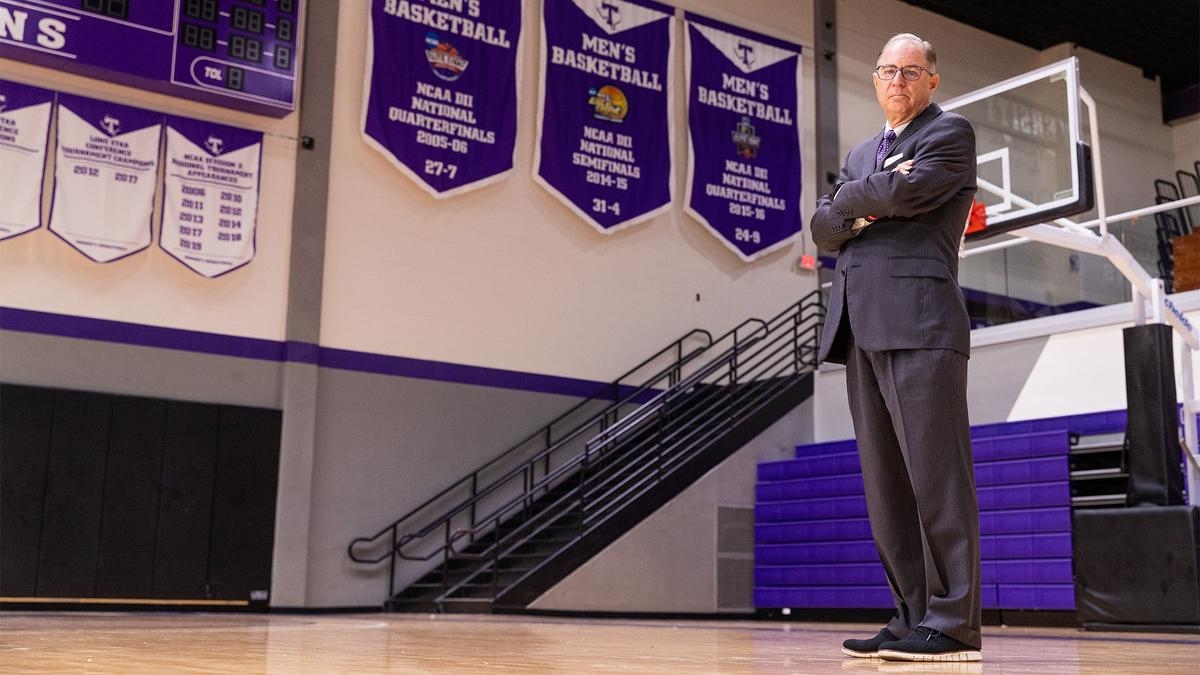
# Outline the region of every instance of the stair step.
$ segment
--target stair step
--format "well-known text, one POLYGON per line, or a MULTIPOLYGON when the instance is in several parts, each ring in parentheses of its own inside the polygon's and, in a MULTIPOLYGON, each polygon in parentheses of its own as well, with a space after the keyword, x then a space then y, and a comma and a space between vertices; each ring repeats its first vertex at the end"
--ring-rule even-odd
MULTIPOLYGON (((631 430, 591 459, 584 475, 568 478, 551 487, 540 488, 525 501, 499 515, 509 517, 494 530, 481 534, 463 550, 479 554, 498 544, 500 552, 515 547, 501 557, 460 557, 444 563, 446 571, 433 571, 388 601, 387 607, 399 611, 491 612, 495 594, 502 593, 506 603, 530 601, 523 596, 561 572, 562 561, 544 565, 563 549, 580 543, 582 532, 595 530, 621 508, 609 500, 619 498, 622 503, 642 497, 661 477, 649 471, 660 464, 673 470, 734 430, 724 422, 716 424, 695 419, 709 407, 720 404, 735 393, 749 393, 737 398, 751 407, 735 421, 738 425, 751 418, 765 419, 782 413, 770 409, 798 405, 802 390, 792 385, 802 379, 789 377, 783 386, 774 379, 748 383, 734 393, 719 385, 698 386, 693 397, 676 401, 670 418, 649 420, 649 425, 631 430), (585 516, 578 512, 578 492, 582 485, 610 498, 600 505, 603 511, 585 516), (664 439, 670 441, 664 450, 654 450, 654 443, 664 439), (453 597, 441 598, 444 589, 452 589, 453 597), (776 391, 790 393, 779 399, 776 391)), ((740 430, 732 442, 742 443, 740 430)))
POLYGON ((441 600, 441 610, 445 613, 490 613, 492 605, 493 598, 489 597, 485 598, 445 598, 441 600))

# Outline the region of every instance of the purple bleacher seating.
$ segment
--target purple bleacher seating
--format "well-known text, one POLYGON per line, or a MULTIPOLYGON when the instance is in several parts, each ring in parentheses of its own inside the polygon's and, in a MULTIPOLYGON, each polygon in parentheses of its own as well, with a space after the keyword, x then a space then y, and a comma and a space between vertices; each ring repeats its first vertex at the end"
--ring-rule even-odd
POLYGON ((835 454, 817 455, 806 455, 801 463, 794 460, 787 460, 763 463, 758 465, 758 480, 763 481, 785 480, 796 478, 809 478, 821 476, 856 475, 860 472, 859 457, 853 446, 850 450, 835 454))
POLYGON ((1056 430, 1006 435, 993 435, 972 439, 972 448, 976 463, 1037 457, 1059 456, 1068 449, 1068 436, 1063 433, 1067 429, 1064 427, 1056 430))
POLYGON ((983 584, 1054 584, 1073 583, 1072 561, 1070 557, 1063 558, 1051 558, 1036 560, 984 560, 981 565, 981 576, 983 584))
MULTIPOLYGON (((976 486, 1017 485, 1051 482, 1069 480, 1069 470, 1068 463, 1064 461, 1065 452, 1056 457, 1044 457, 1024 459, 976 463, 976 486)), ((1065 438, 1067 432, 1060 432, 1065 438)))
MULTIPOLYGON (((1074 610, 1071 537, 1071 504, 1068 457, 1071 434, 1087 435, 1124 430, 1126 411, 1105 412, 974 426, 971 431, 980 509, 983 607, 987 609, 1074 610)), ((795 459, 761 463, 758 468, 756 517, 755 606, 762 608, 890 608, 893 602, 870 535, 855 442, 850 439, 797 446, 795 459)))
POLYGON ((1016 608, 1034 610, 1076 610, 1073 582, 1064 584, 998 585, 1000 608, 1016 608))
POLYGON ((997 534, 1010 534, 1039 531, 1071 531, 1071 512, 1069 506, 1058 507, 1026 509, 986 511, 980 513, 980 523, 981 531, 997 534))
POLYGON ((832 566, 824 564, 798 564, 783 566, 758 567, 755 571, 755 586, 817 586, 860 585, 886 587, 886 578, 882 565, 876 560, 870 563, 855 563, 832 566))
POLYGON ((866 498, 860 494, 855 496, 806 500, 791 500, 772 503, 757 502, 755 509, 757 522, 801 521, 825 518, 840 518, 867 517, 866 498))
POLYGON ((762 501, 778 501, 784 499, 805 499, 817 497, 829 497, 859 495, 863 494, 863 485, 860 473, 837 477, 823 477, 759 483, 756 487, 756 499, 762 501))
POLYGON ((892 596, 886 586, 879 587, 869 586, 814 586, 803 587, 756 588, 754 592, 755 604, 759 607, 827 607, 850 608, 875 608, 892 606, 892 596))
POLYGON ((1070 506, 1070 492, 1068 483, 1043 483, 1043 484, 976 487, 980 512, 1001 509, 1014 509, 1063 506, 1070 506))
POLYGON ((1068 531, 1060 533, 1034 533, 997 535, 981 534, 981 559, 1020 559, 1024 560, 1042 558, 1071 557, 1071 533, 1068 531))
POLYGON ((755 541, 762 543, 791 542, 834 541, 849 539, 870 539, 872 535, 867 517, 847 519, 836 519, 802 522, 762 523, 755 525, 755 541))
POLYGON ((761 561, 768 564, 815 563, 879 562, 873 541, 868 539, 857 541, 775 544, 756 544, 755 549, 756 562, 761 561))

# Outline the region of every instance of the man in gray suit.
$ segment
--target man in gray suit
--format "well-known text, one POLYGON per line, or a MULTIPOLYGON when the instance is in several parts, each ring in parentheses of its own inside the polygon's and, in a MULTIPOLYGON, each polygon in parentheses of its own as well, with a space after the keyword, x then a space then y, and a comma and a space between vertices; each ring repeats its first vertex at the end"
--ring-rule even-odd
POLYGON ((871 78, 887 121, 881 133, 852 149, 830 194, 820 197, 810 227, 817 246, 839 252, 820 351, 821 360, 845 364, 849 403, 857 441, 873 536, 897 606, 896 614, 874 639, 846 640, 842 650, 850 656, 912 661, 981 661, 981 619, 979 526, 966 400, 969 320, 957 278, 959 245, 976 187, 975 133, 967 120, 930 102, 939 84, 934 47, 913 34, 898 34, 885 43, 871 78))

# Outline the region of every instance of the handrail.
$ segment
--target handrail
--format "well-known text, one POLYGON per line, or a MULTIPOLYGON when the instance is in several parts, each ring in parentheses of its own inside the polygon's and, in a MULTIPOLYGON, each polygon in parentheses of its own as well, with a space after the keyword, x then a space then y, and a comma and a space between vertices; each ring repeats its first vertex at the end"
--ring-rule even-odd
MULTIPOLYGON (((417 532, 403 535, 396 544, 396 553, 405 560, 420 561, 432 559, 433 555, 416 557, 405 554, 402 550, 404 545, 410 541, 423 538, 440 528, 446 520, 465 511, 499 489, 509 480, 524 474, 527 465, 534 465, 570 441, 578 437, 599 418, 616 408, 635 399, 649 389, 648 385, 643 385, 620 400, 609 406, 600 414, 587 423, 582 424, 555 443, 494 480, 485 489, 475 491, 468 500, 451 509, 440 518, 417 532)), ((535 488, 562 474, 561 467, 553 473, 545 473, 541 481, 530 486, 535 488)), ((472 527, 465 529, 461 528, 453 531, 454 535, 477 533, 480 528, 472 527)), ((485 523, 490 520, 490 516, 480 521, 485 523)), ((665 376, 665 371, 658 376, 665 376)), ((373 562, 380 562, 381 557, 373 562)), ((455 535, 454 539, 462 538, 455 535)))
MULTIPOLYGON (((591 439, 586 447, 584 455, 574 459, 570 467, 565 465, 559 469, 566 474, 570 468, 603 458, 606 453, 601 447, 615 445, 618 439, 635 430, 638 423, 648 419, 662 408, 667 398, 673 393, 685 390, 701 382, 708 376, 720 370, 720 366, 734 361, 740 352, 738 347, 732 347, 717 356, 704 369, 704 378, 697 373, 673 387, 671 391, 661 393, 641 408, 638 415, 631 414, 619 423, 619 429, 611 428, 591 439)), ((497 541, 475 554, 459 554, 464 558, 485 559, 501 548, 514 548, 506 542, 497 541)), ((807 305, 797 304, 764 323, 768 325, 787 315, 790 310, 816 306, 818 318, 823 317, 823 309, 816 303, 807 305)), ((496 513, 501 513, 506 509, 517 504, 521 500, 515 499, 503 507, 496 509, 496 513)), ((559 498, 556 503, 575 498, 571 493, 559 498)), ((821 324, 817 321, 804 331, 814 331, 821 324)), ((522 529, 528 523, 522 523, 509 536, 522 529)), ((815 368, 815 346, 812 350, 814 357, 813 362, 807 365, 815 368)), ((700 409, 701 413, 710 412, 711 408, 700 409)), ((741 351, 747 347, 747 343, 741 343, 741 351)), ((706 417, 702 414, 694 414, 693 417, 706 417)), ((721 337, 713 343, 720 343, 721 337)), ((470 577, 459 583, 466 583, 470 577)), ((724 337, 733 335, 732 331, 724 337)))
MULTIPOLYGON (((729 356, 722 354, 671 388, 659 392, 637 409, 617 422, 614 426, 604 430, 585 443, 585 449, 595 438, 603 436, 614 427, 628 427, 632 418, 641 419, 660 405, 659 401, 668 396, 671 391, 688 386, 690 382, 700 381, 705 373, 711 372, 729 356)), ((498 489, 507 480, 521 474, 515 469, 495 481, 484 491, 472 497, 470 501, 456 507, 443 518, 431 524, 421 531, 401 538, 397 546, 397 554, 402 558, 415 561, 432 559, 433 555, 422 557, 409 557, 401 549, 408 542, 426 536, 436 530, 446 518, 462 512, 472 503, 476 503, 498 489)), ((529 493, 553 484, 554 480, 570 474, 572 470, 581 463, 580 455, 567 460, 551 473, 544 474, 541 480, 531 483, 529 493)), ((728 337, 737 342, 739 331, 746 326, 758 324, 764 331, 767 323, 752 317, 712 342, 712 346, 719 344, 728 337)), ((528 499, 527 493, 513 498, 480 521, 486 524, 490 523, 494 515, 502 513, 528 499)), ((461 528, 453 531, 460 539, 462 534, 475 534, 486 528, 473 527, 461 528)), ((572 438, 579 435, 586 426, 572 434, 572 438)), ((742 341, 754 339, 752 335, 742 341)), ((649 388, 643 386, 642 391, 649 388)), ((537 461, 536 456, 531 462, 537 461)))
MULTIPOLYGON (((542 435, 546 437, 548 446, 535 459, 543 459, 545 454, 573 438, 596 419, 611 412, 618 407, 644 392, 648 383, 656 382, 666 374, 676 372, 710 347, 713 343, 712 333, 703 329, 692 329, 634 367, 584 400, 579 402, 538 430, 444 489, 372 535, 354 538, 348 546, 349 558, 360 563, 378 563, 389 557, 392 553, 386 553, 374 558, 362 558, 355 553, 355 546, 375 542, 388 533, 393 533, 393 550, 398 544, 395 536, 399 525, 466 484, 542 435), (579 425, 557 441, 550 443, 554 426, 565 420, 589 404, 603 398, 611 391, 616 402, 579 425), (623 381, 672 351, 676 352, 675 361, 652 376, 650 380, 622 398, 620 392, 631 385, 622 385, 623 381), (683 350, 684 343, 693 338, 706 338, 706 344, 685 354, 683 350)), ((415 537, 427 536, 428 532, 406 535, 410 540, 415 537)))
MULTIPOLYGON (((425 562, 437 557, 481 562, 451 586, 444 572, 440 597, 445 597, 492 569, 493 596, 499 591, 498 571, 500 559, 564 516, 578 512, 580 527, 614 508, 621 496, 647 489, 646 466, 655 465, 660 479, 715 438, 739 414, 730 405, 752 411, 790 384, 775 382, 782 376, 797 376, 816 368, 816 342, 824 314, 819 291, 814 291, 770 319, 747 319, 716 339, 704 330, 707 344, 684 355, 683 342, 699 332, 693 330, 625 375, 621 380, 675 348, 676 361, 621 397, 618 379, 613 403, 531 457, 520 461, 485 486, 473 485, 470 494, 414 532, 400 534, 400 525, 470 480, 477 480, 482 467, 370 537, 358 537, 349 544, 349 557, 359 563, 376 563, 390 559, 389 594, 394 594, 396 558, 425 562), (355 546, 377 542, 388 534, 392 544, 380 557, 366 557, 356 554, 355 546), (441 530, 441 542, 422 555, 404 548, 441 530), (581 439, 583 449, 550 467, 549 454, 581 439), (514 493, 480 514, 476 509, 505 486, 514 493), (461 548, 459 542, 494 532, 482 547, 461 548), (705 360, 684 375, 682 367, 705 355, 705 360), (620 416, 619 407, 638 402, 637 408, 620 416), (454 526, 454 522, 469 511, 469 522, 454 526), (539 496, 553 497, 531 510, 539 496), (683 405, 685 417, 670 418, 683 405), (759 389, 738 388, 761 381, 759 389), (659 428, 646 439, 637 434, 659 428), (585 439, 581 438, 588 429, 597 430, 585 439), (713 390, 705 385, 731 385, 713 390), (538 476, 536 464, 546 463, 538 476), (622 457, 616 464, 609 458, 622 457)), ((587 402, 581 403, 505 454, 509 454, 547 431, 587 402)))

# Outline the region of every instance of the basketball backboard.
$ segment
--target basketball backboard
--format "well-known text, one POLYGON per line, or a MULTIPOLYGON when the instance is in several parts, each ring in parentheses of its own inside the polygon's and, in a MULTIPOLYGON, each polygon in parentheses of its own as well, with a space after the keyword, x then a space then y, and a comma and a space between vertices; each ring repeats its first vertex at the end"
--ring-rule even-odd
POLYGON ((970 120, 976 132, 979 191, 975 199, 986 205, 988 226, 985 230, 968 234, 966 240, 975 241, 1016 229, 1088 211, 1093 205, 1093 180, 1089 145, 1081 141, 1078 72, 1077 60, 1073 57, 969 93, 942 104, 943 109, 955 111, 970 120))

